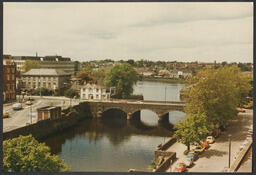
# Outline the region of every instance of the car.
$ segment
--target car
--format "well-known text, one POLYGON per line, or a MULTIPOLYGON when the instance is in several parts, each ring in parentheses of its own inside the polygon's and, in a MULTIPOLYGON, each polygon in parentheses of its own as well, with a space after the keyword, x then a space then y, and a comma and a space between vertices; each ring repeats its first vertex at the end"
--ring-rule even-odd
POLYGON ((205 149, 205 147, 199 146, 197 146, 194 150, 195 152, 200 153, 204 151, 205 149))
POLYGON ((24 104, 28 105, 32 105, 32 102, 30 101, 28 101, 24 104))
POLYGON ((193 163, 193 159, 189 158, 185 158, 181 161, 187 166, 185 167, 191 167, 193 163))
POLYGON ((252 134, 246 134, 246 140, 251 140, 252 138, 252 134))
POLYGON ((206 141, 210 144, 214 143, 215 142, 215 138, 212 136, 207 136, 206 141))
POLYGON ((17 103, 12 106, 13 110, 18 110, 22 109, 22 107, 21 103, 17 103))
POLYGON ((253 130, 251 129, 250 129, 247 131, 249 132, 247 133, 252 135, 253 134, 253 130))
POLYGON ((183 162, 178 162, 180 163, 177 163, 173 170, 173 172, 184 172, 185 171, 187 167, 186 166, 183 162))
POLYGON ((4 112, 3 114, 3 118, 9 118, 10 116, 11 115, 7 112, 4 112))
POLYGON ((246 110, 242 108, 237 108, 238 113, 239 112, 244 112, 242 113, 246 112, 246 110))
POLYGON ((209 142, 205 140, 204 141, 200 141, 202 147, 206 148, 205 149, 209 148, 209 142))
POLYGON ((240 147, 240 150, 244 149, 245 146, 248 142, 248 140, 245 140, 240 147))
POLYGON ((193 151, 191 151, 187 154, 186 158, 188 159, 192 159, 193 161, 197 160, 198 156, 198 153, 193 151))

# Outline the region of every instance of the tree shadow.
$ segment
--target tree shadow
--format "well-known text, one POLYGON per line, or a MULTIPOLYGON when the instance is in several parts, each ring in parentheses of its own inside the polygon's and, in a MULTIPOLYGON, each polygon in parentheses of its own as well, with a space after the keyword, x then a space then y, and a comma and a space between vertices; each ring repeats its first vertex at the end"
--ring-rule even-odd
POLYGON ((225 151, 222 151, 214 149, 208 149, 210 150, 205 150, 207 151, 203 152, 203 154, 199 155, 199 158, 201 158, 205 157, 209 159, 210 157, 215 156, 222 157, 222 156, 227 154, 229 152, 225 151))

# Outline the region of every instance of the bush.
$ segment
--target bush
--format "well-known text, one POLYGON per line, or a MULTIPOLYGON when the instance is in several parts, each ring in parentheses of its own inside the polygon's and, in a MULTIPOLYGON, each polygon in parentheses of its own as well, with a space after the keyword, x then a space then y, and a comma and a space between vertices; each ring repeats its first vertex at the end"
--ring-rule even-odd
POLYGON ((187 155, 189 152, 189 150, 186 150, 182 153, 185 155, 187 155))

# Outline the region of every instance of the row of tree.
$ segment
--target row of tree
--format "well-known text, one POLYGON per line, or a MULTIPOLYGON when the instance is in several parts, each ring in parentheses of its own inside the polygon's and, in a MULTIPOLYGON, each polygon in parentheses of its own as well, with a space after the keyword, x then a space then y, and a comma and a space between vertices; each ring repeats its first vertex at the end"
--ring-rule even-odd
POLYGON ((200 140, 205 139, 206 136, 217 128, 225 124, 230 120, 237 116, 237 112, 236 108, 242 105, 246 102, 246 98, 249 92, 252 88, 251 83, 251 78, 244 74, 242 74, 240 69, 237 65, 227 66, 228 65, 215 69, 204 69, 200 71, 194 76, 187 80, 187 87, 184 93, 186 104, 185 110, 186 114, 185 120, 179 121, 175 126, 176 130, 174 136, 178 141, 186 145, 188 150, 190 149, 190 145, 199 144, 200 140))

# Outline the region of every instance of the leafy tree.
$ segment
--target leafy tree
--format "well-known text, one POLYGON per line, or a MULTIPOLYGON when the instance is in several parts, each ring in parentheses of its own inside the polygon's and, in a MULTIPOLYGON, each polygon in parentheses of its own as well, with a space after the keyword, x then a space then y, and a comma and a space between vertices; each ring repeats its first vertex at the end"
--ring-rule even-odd
POLYGON ((178 142, 180 142, 185 145, 187 146, 187 150, 190 150, 190 145, 192 145, 199 144, 201 140, 205 138, 209 132, 210 128, 210 125, 208 125, 207 120, 207 118, 205 114, 187 114, 186 118, 185 119, 180 121, 175 125, 174 129, 176 129, 175 133, 174 134, 174 138, 176 138, 178 142))
POLYGON ((3 143, 3 171, 8 172, 17 172, 42 171, 46 172, 69 171, 69 168, 64 161, 65 160, 60 159, 55 155, 51 155, 49 147, 44 144, 46 143, 40 143, 31 136, 33 135, 30 135, 26 136, 20 136, 16 138, 7 140, 6 139, 3 143))
POLYGON ((138 74, 130 64, 124 63, 125 64, 121 64, 114 66, 106 76, 104 80, 104 84, 107 86, 115 86, 117 89, 117 94, 119 98, 127 98, 132 94, 133 90, 133 86, 138 80, 138 74))
POLYGON ((88 73, 83 71, 84 72, 79 72, 76 77, 81 79, 82 83, 97 83, 96 79, 90 75, 88 73))
POLYGON ((40 68, 41 67, 39 61, 31 60, 26 60, 24 66, 22 68, 25 72, 29 71, 31 69, 40 68))
POLYGON ((135 63, 133 59, 130 59, 126 62, 128 63, 133 66, 134 66, 135 63))
POLYGON ((75 90, 71 88, 69 89, 64 92, 64 94, 65 96, 71 98, 76 97, 74 96, 78 97, 78 92, 75 90))
POLYGON ((243 102, 248 94, 250 88, 249 79, 242 74, 237 66, 233 65, 234 66, 225 66, 218 69, 205 69, 198 72, 196 76, 191 77, 188 81, 189 88, 186 89, 184 93, 185 100, 187 104, 185 109, 186 113, 192 114, 205 113, 209 121, 215 125, 220 125, 224 124, 228 120, 233 118, 237 115, 236 107, 243 102))
POLYGON ((52 95, 53 93, 54 92, 49 89, 42 87, 43 88, 38 88, 34 90, 33 94, 38 95, 40 95, 41 92, 41 95, 46 96, 52 95))
POLYGON ((80 61, 79 63, 79 61, 75 61, 74 64, 74 75, 76 75, 79 70, 80 61))

